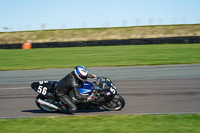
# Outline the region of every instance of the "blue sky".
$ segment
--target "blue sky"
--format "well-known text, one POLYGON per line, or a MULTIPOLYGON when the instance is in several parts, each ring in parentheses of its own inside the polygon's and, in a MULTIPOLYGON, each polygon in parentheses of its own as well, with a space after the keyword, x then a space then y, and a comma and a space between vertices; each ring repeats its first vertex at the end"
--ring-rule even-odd
POLYGON ((92 23, 101 26, 104 24, 108 26, 114 26, 118 21, 121 25, 124 21, 124 26, 129 25, 128 23, 132 22, 132 23, 138 19, 140 20, 139 22, 141 25, 143 20, 149 21, 153 21, 153 24, 160 19, 160 24, 162 20, 164 23, 168 19, 173 19, 168 21, 174 21, 174 23, 184 22, 191 23, 187 21, 194 21, 194 23, 200 21, 200 0, 0 0, 0 31, 2 31, 4 27, 8 27, 11 29, 16 30, 26 26, 27 30, 32 28, 37 25, 45 24, 51 26, 55 25, 59 25, 64 28, 70 27, 70 25, 74 25, 71 27, 85 27, 92 27, 92 23), (187 20, 183 21, 185 17, 187 20))

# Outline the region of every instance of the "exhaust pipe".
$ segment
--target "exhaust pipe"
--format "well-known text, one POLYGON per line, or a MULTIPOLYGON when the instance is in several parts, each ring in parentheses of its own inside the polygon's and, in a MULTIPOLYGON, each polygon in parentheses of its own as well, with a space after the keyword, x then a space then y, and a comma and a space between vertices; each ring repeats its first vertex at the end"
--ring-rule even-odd
POLYGON ((58 107, 52 104, 40 99, 41 98, 35 100, 37 101, 37 102, 43 105, 45 105, 51 108, 56 109, 60 109, 58 107))

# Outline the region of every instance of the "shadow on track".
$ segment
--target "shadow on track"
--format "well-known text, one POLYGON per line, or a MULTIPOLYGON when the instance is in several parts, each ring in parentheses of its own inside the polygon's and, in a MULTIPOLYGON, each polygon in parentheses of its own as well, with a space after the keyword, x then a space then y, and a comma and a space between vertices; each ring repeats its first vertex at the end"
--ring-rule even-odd
MULTIPOLYGON (((71 113, 67 110, 64 110, 54 113, 45 112, 45 111, 38 109, 34 110, 23 110, 20 112, 26 112, 36 114, 69 114, 71 113)), ((91 113, 104 112, 108 110, 100 109, 94 109, 92 110, 79 110, 74 114, 79 113, 91 113)))

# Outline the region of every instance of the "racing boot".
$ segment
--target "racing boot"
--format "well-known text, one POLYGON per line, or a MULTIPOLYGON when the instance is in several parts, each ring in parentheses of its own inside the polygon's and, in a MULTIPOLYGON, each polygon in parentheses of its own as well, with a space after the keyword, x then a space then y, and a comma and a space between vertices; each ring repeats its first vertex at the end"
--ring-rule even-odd
POLYGON ((68 108, 69 106, 69 110, 70 114, 75 114, 73 113, 77 112, 77 107, 69 97, 70 96, 65 95, 61 97, 61 99, 65 104, 68 108))

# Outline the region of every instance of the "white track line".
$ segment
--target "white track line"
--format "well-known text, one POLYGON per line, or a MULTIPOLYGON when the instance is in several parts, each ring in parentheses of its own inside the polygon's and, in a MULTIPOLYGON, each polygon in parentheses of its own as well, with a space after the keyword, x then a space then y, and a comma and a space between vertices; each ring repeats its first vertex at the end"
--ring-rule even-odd
POLYGON ((31 88, 29 87, 16 87, 14 88, 0 88, 0 90, 13 90, 26 89, 31 88))
POLYGON ((200 112, 171 112, 169 113, 130 113, 114 114, 84 114, 86 115, 82 114, 78 114, 78 113, 74 115, 70 115, 66 113, 66 114, 55 115, 39 116, 24 116, 8 117, 0 117, 0 119, 6 119, 21 118, 31 118, 40 117, 53 118, 65 116, 69 117, 73 117, 74 116, 74 117, 79 116, 99 116, 103 115, 107 116, 114 115, 112 116, 118 115, 122 115, 120 116, 127 115, 175 115, 173 114, 177 115, 181 115, 192 114, 200 114, 200 112))

